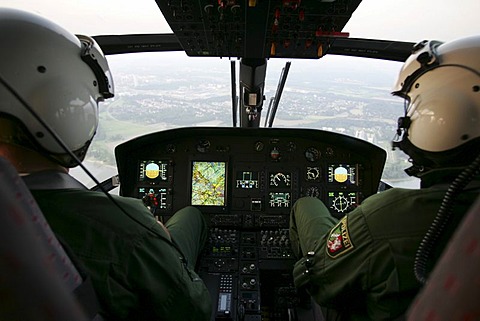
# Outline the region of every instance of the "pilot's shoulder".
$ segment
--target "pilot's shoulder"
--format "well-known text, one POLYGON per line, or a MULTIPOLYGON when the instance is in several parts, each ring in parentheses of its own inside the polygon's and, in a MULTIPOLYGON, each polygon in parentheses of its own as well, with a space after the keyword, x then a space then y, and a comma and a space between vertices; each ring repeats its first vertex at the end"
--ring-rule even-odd
POLYGON ((364 200, 361 205, 364 214, 368 216, 373 215, 379 215, 380 213, 396 211, 405 212, 406 209, 415 206, 417 206, 426 201, 430 200, 436 203, 442 198, 445 193, 445 190, 433 189, 415 189, 394 188, 375 194, 364 200))
POLYGON ((115 213, 117 219, 130 226, 141 226, 140 229, 142 230, 146 228, 147 230, 154 229, 158 224, 155 218, 151 212, 144 206, 141 200, 133 198, 114 195, 111 195, 111 199, 109 199, 107 204, 115 213))
POLYGON ((393 188, 388 190, 374 195, 365 200, 361 205, 359 209, 371 233, 378 237, 387 236, 392 237, 395 235, 411 235, 419 233, 423 234, 426 226, 430 224, 432 219, 436 215, 445 191, 437 189, 411 189, 393 188))
POLYGON ((152 230, 157 231, 163 235, 163 231, 158 225, 155 218, 143 204, 141 200, 132 198, 109 194, 108 197, 105 193, 76 189, 56 191, 55 196, 51 195, 57 200, 64 203, 62 208, 71 208, 62 213, 63 216, 71 216, 75 221, 74 216, 83 217, 82 222, 94 229, 96 228, 101 229, 105 232, 109 231, 119 235, 140 236, 147 233, 152 230), (68 203, 69 207, 64 206, 68 203))

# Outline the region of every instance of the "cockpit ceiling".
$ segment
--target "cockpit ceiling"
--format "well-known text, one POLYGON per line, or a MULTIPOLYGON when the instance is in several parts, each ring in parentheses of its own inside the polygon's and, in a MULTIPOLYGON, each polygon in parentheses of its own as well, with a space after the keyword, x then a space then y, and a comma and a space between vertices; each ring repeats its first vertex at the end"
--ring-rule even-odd
POLYGON ((188 56, 236 57, 249 58, 319 58, 326 54, 335 39, 348 37, 348 32, 342 30, 362 0, 325 0, 321 1, 279 0, 156 0, 157 4, 188 56))

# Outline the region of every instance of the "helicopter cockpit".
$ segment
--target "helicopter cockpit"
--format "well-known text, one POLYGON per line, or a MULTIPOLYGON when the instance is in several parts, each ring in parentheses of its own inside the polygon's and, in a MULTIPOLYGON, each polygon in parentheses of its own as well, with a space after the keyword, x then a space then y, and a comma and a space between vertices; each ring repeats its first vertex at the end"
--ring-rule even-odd
POLYGON ((316 62, 333 56, 364 58, 401 63, 408 57, 417 38, 406 41, 350 37, 349 22, 367 0, 276 1, 272 0, 220 1, 155 0, 155 4, 172 33, 98 34, 92 36, 121 72, 116 81, 124 91, 99 114, 102 120, 90 153, 92 165, 109 162, 108 176, 97 180, 96 175, 77 170, 71 172, 89 183, 92 190, 101 190, 139 199, 159 221, 166 222, 178 210, 189 205, 197 207, 209 218, 210 230, 206 246, 197 264, 197 271, 209 290, 213 304, 212 321, 303 321, 324 320, 321 308, 293 285, 292 270, 295 262, 288 234, 291 207, 302 196, 311 196, 323 200, 333 217, 340 219, 370 196, 395 184, 396 177, 387 183, 384 169, 396 170, 407 162, 392 156, 388 145, 392 137, 375 138, 386 132, 394 134, 397 125, 394 119, 403 113, 401 103, 378 97, 389 92, 385 85, 369 84, 356 91, 345 85, 358 85, 358 80, 334 75, 329 81, 345 89, 341 94, 328 89, 314 97, 312 107, 296 100, 285 117, 299 121, 280 124, 278 116, 288 94, 304 95, 303 86, 326 81, 322 71, 311 77, 300 74, 301 81, 289 87, 296 61, 316 62), (216 70, 202 71, 214 83, 218 81, 223 85, 212 85, 197 96, 193 95, 205 78, 189 85, 189 69, 183 69, 174 57, 163 65, 140 66, 118 57, 154 53, 180 52, 192 59, 221 58, 231 73, 221 73, 221 82, 217 78, 216 70), (267 85, 267 66, 280 67, 277 86, 267 85), (190 118, 202 118, 222 113, 221 121, 193 123, 190 118), (140 76, 123 72, 129 68, 153 71, 140 76), (175 72, 154 74, 169 64, 177 68, 175 72), (161 83, 171 95, 164 99, 157 85, 161 83), (192 108, 199 96, 206 97, 203 105, 192 108), (382 114, 382 103, 388 104, 389 115, 382 114), (127 112, 142 116, 142 120, 127 117, 127 112), (375 104, 367 113, 368 99, 375 100, 375 104), (165 125, 166 119, 176 119, 174 125, 165 125), (185 80, 177 86, 175 77, 185 80), (335 103, 331 102, 329 95, 335 95, 335 103), (267 100, 268 90, 275 93, 267 100), (309 114, 303 120, 300 113, 309 114), (368 118, 371 123, 361 123, 368 118), (394 116, 389 114, 398 109, 394 116))
MULTIPOLYGON (((165 222, 180 208, 190 205, 199 207, 210 218, 210 233, 206 247, 197 267, 210 292, 214 306, 213 320, 290 320, 302 313, 310 316, 299 320, 318 320, 323 316, 314 309, 303 311, 301 307, 306 302, 299 299, 290 273, 295 262, 288 237, 289 213, 294 201, 303 196, 313 196, 321 199, 327 204, 333 216, 340 218, 367 197, 377 192, 386 157, 384 150, 370 143, 338 133, 308 129, 259 128, 264 98, 264 90, 267 62, 270 57, 318 59, 331 50, 352 51, 357 42, 340 43, 348 34, 341 31, 360 1, 308 3, 301 6, 299 1, 288 1, 279 6, 271 2, 250 1, 248 5, 241 5, 235 1, 221 1, 217 4, 157 1, 180 45, 189 56, 239 57, 239 92, 237 97, 235 78, 235 61, 231 62, 231 76, 233 128, 211 128, 201 127, 172 129, 136 138, 116 146, 116 158, 119 174, 121 195, 140 198, 159 220, 165 222)), ((372 55, 386 55, 385 51, 396 52, 401 60, 411 44, 359 41, 384 50, 365 50, 372 55)), ((283 69, 275 97, 271 101, 264 127, 272 127, 289 68, 288 62, 283 69)), ((156 48, 151 43, 139 47, 156 48)), ((122 49, 108 46, 112 51, 122 49)))

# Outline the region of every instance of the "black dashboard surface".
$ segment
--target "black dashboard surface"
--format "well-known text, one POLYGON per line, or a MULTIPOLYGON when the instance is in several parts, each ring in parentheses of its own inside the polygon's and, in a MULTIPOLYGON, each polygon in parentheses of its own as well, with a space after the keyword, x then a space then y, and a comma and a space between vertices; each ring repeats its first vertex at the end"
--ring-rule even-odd
MULTIPOLYGON (((386 157, 384 150, 372 144, 352 137, 325 131, 306 129, 236 128, 193 127, 162 131, 137 138, 118 146, 115 150, 121 183, 120 195, 141 198, 150 193, 156 194, 158 205, 152 205, 155 215, 168 216, 184 206, 195 205, 209 214, 225 217, 225 224, 232 226, 262 226, 262 216, 288 214, 291 206, 299 197, 308 195, 318 197, 326 203, 334 216, 342 216, 370 195, 376 193, 386 157), (253 214, 252 222, 244 217, 253 214)), ((221 218, 215 224, 222 225, 221 218)))
POLYGON ((198 264, 198 271, 209 289, 214 305, 212 320, 267 320, 275 321, 291 320, 293 314, 297 320, 323 320, 320 312, 301 310, 301 300, 293 285, 291 272, 295 261, 290 248, 288 228, 290 210, 295 201, 302 196, 318 197, 326 204, 333 216, 341 217, 357 206, 365 198, 377 192, 387 153, 373 144, 351 137, 326 131, 305 129, 193 127, 167 130, 136 138, 120 145, 115 150, 121 185, 119 194, 142 199, 154 215, 164 222, 178 210, 188 205, 197 206, 209 218, 211 225, 208 242, 198 264))

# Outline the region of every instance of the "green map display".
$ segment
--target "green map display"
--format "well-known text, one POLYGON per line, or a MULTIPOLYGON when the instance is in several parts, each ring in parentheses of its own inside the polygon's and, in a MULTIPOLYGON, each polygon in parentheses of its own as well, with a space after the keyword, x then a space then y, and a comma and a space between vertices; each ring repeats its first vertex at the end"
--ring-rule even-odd
POLYGON ((210 162, 194 161, 192 165, 192 198, 191 196, 192 205, 217 206, 225 206, 225 186, 226 166, 225 162, 210 162))

